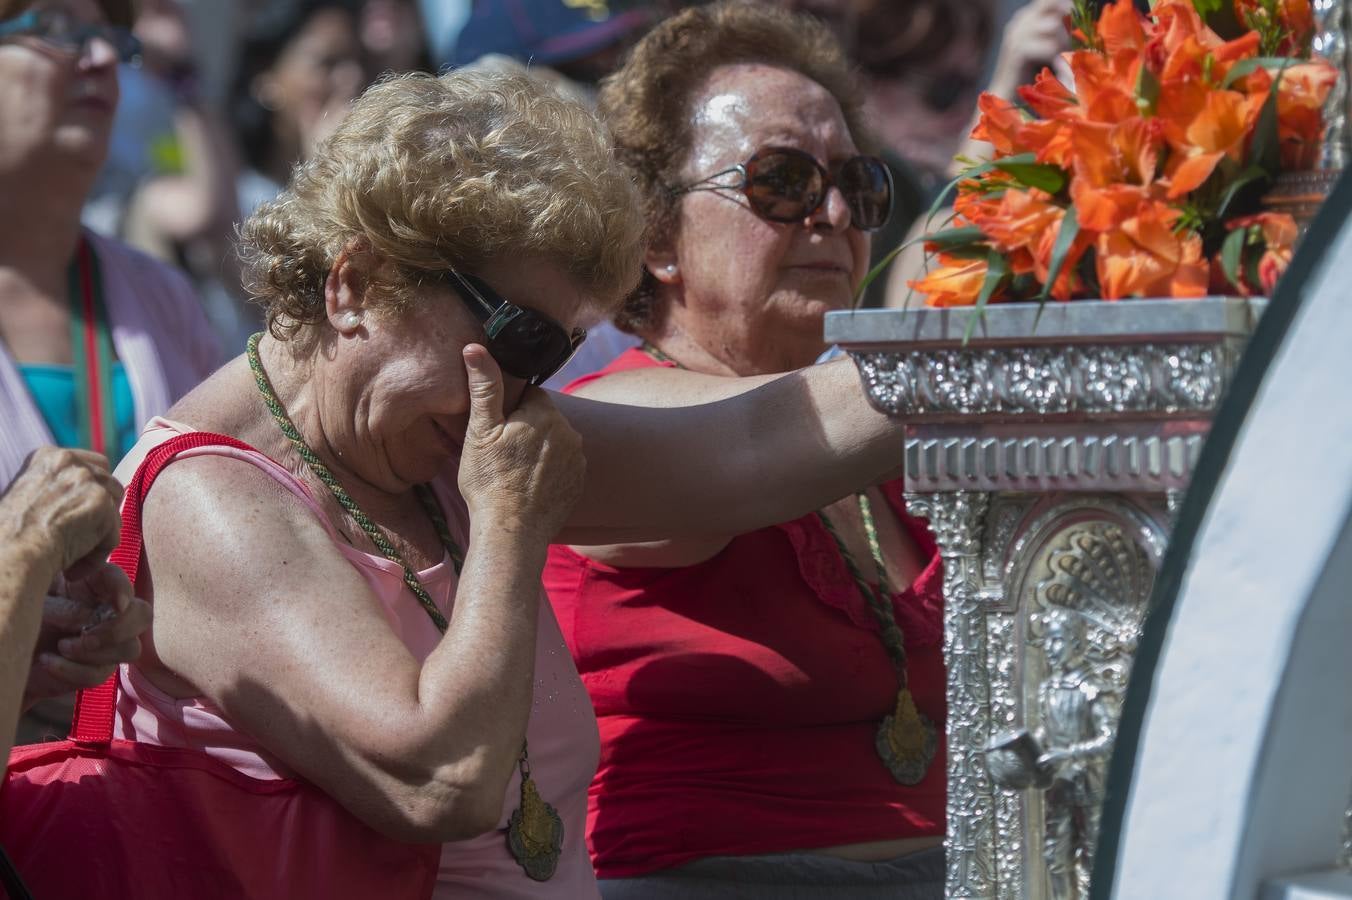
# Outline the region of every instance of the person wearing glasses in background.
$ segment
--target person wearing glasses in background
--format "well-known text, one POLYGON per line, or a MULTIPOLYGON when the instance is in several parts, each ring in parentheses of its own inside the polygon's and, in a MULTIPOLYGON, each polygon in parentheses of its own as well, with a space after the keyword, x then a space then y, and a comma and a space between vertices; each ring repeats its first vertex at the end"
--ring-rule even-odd
MULTIPOLYGON (((800 518, 745 534, 716 515, 707 534, 654 543, 551 548, 545 585, 600 721, 601 763, 589 795, 588 837, 606 900, 683 898, 942 897, 945 793, 941 564, 926 524, 906 514, 899 480, 861 489, 800 518)), ((871 232, 886 223, 891 203, 891 177, 882 162, 866 154, 857 87, 835 38, 812 19, 768 7, 722 2, 686 10, 653 29, 602 88, 599 108, 642 192, 651 237, 640 282, 616 320, 646 342, 570 388, 574 396, 654 408, 684 404, 713 384, 808 366, 823 352, 823 315, 848 306, 867 268, 871 232)), ((772 495, 785 485, 766 477, 760 489, 772 495)))
MULTIPOLYGON (((0 491, 11 482, 32 450, 45 445, 86 448, 118 460, 135 441, 144 423, 167 408, 213 370, 221 358, 210 327, 185 278, 124 245, 80 228, 80 211, 106 154, 118 95, 117 62, 135 58, 136 42, 129 32, 133 8, 127 0, 41 0, 33 2, 0 1, 0 424, 0 491)), ((48 663, 60 657, 61 639, 80 630, 94 610, 78 621, 65 617, 60 597, 49 601, 25 700, 27 704, 91 685, 48 663)), ((20 739, 34 740, 64 730, 70 704, 57 700, 42 705, 26 723, 20 739)), ((145 627, 146 621, 127 620, 112 645, 71 650, 83 662, 93 662, 145 627)))
MULTIPOLYGON (((244 223, 240 242, 252 293, 266 305, 269 330, 148 428, 115 474, 126 481, 153 449, 182 434, 213 433, 166 468, 144 501, 141 595, 156 617, 142 659, 121 671, 116 736, 207 752, 256 778, 303 777, 368 826, 402 841, 444 842, 436 896, 596 898, 599 894, 585 844, 586 793, 599 755, 596 718, 539 581, 550 541, 612 543, 751 529, 798 515, 890 471, 902 450, 898 426, 869 407, 852 366, 844 361, 777 378, 722 380, 687 391, 694 408, 645 410, 550 394, 536 387, 568 360, 588 323, 613 312, 639 276, 644 228, 634 186, 593 114, 523 75, 474 71, 389 78, 365 91, 331 137, 293 175, 288 189, 244 223)), ((278 847, 278 865, 306 871, 332 863, 278 847)))

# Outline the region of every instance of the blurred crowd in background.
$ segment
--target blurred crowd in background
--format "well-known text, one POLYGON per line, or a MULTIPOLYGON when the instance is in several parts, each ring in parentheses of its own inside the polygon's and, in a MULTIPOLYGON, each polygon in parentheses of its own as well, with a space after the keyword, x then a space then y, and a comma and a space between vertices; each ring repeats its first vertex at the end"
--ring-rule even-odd
MULTIPOLYGON (((139 62, 122 67, 120 101, 108 160, 83 215, 86 225, 180 267, 191 276, 225 348, 238 349, 261 320, 243 294, 231 247, 237 224, 284 185, 290 169, 338 124, 352 99, 382 74, 465 65, 523 67, 586 102, 633 41, 679 4, 594 0, 143 0, 135 27, 142 49, 139 62)), ((1035 0, 1019 19, 1020 0, 777 0, 827 21, 853 56, 868 86, 867 118, 897 176, 897 209, 887 230, 874 239, 875 258, 897 244, 943 184, 967 131, 980 89, 1009 89, 1060 49, 1060 0, 1035 0)), ((880 305, 883 279, 866 301, 880 305)))

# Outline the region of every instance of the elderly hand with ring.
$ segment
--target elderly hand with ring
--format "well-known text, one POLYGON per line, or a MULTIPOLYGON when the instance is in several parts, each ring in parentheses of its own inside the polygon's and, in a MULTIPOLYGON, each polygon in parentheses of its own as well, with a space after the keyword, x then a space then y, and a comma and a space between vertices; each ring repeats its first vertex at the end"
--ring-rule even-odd
POLYGON ((120 485, 111 477, 105 457, 91 452, 47 447, 35 452, 0 499, 0 550, 5 564, 0 569, 0 634, 4 644, 0 657, 0 682, 5 694, 0 710, 0 745, 7 751, 17 718, 19 703, 97 684, 119 663, 133 661, 139 653, 139 636, 150 624, 149 607, 132 597, 127 577, 105 559, 117 540, 120 485), (52 583, 65 584, 63 597, 46 594, 52 583))

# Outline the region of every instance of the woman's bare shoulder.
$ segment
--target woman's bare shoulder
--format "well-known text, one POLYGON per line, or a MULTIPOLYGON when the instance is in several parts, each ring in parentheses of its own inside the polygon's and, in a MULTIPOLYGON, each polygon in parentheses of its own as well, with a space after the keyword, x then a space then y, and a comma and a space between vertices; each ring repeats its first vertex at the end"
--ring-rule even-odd
POLYGON ((266 424, 273 428, 255 385, 253 377, 243 356, 239 356, 223 366, 174 404, 166 414, 166 418, 197 430, 229 435, 247 443, 261 431, 260 424, 266 424))

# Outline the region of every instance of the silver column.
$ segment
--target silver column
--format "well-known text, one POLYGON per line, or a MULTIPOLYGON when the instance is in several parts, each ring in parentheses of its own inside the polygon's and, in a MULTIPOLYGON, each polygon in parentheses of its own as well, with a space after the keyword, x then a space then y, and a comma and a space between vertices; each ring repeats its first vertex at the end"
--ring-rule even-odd
POLYGON ((828 314, 825 337, 851 351, 874 406, 906 422, 905 479, 911 510, 929 518, 944 562, 948 756, 947 897, 1004 900, 1083 898, 1092 864, 1104 775, 1143 611, 1172 525, 1173 507, 1190 478, 1206 432, 1262 305, 1257 301, 1212 299, 1050 303, 1039 318, 1035 303, 990 307, 964 346, 969 310, 883 310, 828 314))

